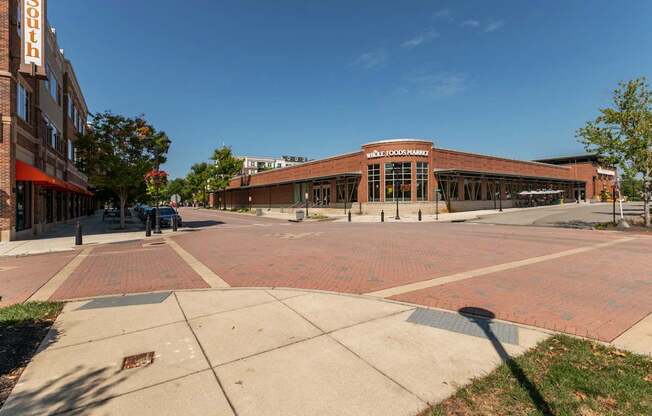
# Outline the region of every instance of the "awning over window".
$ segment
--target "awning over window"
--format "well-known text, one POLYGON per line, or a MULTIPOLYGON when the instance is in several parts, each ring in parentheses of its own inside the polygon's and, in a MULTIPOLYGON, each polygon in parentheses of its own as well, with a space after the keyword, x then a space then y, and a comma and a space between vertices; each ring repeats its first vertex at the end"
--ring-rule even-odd
POLYGON ((51 176, 37 168, 20 160, 16 160, 16 181, 31 181, 41 186, 53 188, 63 191, 67 191, 74 192, 90 196, 92 196, 92 193, 78 186, 64 181, 55 177, 51 176))

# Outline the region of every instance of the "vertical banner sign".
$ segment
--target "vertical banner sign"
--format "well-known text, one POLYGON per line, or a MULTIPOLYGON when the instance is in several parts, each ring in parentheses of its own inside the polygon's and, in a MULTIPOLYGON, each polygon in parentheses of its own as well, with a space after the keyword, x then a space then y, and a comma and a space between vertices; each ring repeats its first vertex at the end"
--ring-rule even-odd
POLYGON ((45 66, 46 56, 45 39, 47 27, 46 12, 46 0, 20 0, 22 3, 22 20, 21 24, 22 28, 21 63, 21 72, 27 73, 33 76, 35 75, 46 76, 45 66))

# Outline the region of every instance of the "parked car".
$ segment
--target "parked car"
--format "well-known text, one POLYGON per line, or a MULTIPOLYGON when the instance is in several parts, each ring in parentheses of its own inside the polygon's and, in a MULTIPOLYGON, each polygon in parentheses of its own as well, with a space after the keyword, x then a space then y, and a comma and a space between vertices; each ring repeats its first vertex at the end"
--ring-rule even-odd
POLYGON ((146 221, 148 214, 149 210, 153 209, 148 205, 144 204, 141 204, 138 208, 137 213, 138 217, 143 221, 146 221))
MULTIPOLYGON (((175 216, 177 220, 177 226, 180 227, 182 226, 182 218, 173 208, 169 206, 162 206, 157 209, 159 209, 159 216, 160 226, 163 228, 172 226, 172 220, 175 216)), ((151 216, 151 223, 153 227, 155 219, 156 213, 156 208, 150 208, 147 214, 151 216)))

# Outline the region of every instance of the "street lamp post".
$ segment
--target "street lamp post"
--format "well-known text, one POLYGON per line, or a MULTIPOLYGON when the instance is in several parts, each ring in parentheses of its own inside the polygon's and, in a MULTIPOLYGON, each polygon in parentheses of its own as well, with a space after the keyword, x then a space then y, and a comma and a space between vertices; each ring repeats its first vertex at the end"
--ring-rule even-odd
POLYGON ((503 181, 499 182, 499 191, 498 189, 499 197, 499 212, 503 212, 502 203, 502 199, 503 195, 502 190, 502 182, 503 181))
POLYGON ((395 220, 400 220, 399 211, 399 204, 397 192, 397 188, 396 184, 397 174, 396 163, 394 163, 392 168, 393 178, 393 195, 396 202, 396 209, 395 220))
POLYGON ((308 208, 309 200, 308 202, 309 194, 308 192, 305 192, 304 196, 305 198, 305 217, 308 218, 308 208))

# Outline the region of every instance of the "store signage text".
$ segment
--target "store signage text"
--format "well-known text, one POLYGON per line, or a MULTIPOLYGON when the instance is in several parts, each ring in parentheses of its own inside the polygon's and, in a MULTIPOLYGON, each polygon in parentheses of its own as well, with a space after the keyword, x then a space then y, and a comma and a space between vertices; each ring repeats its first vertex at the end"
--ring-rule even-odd
POLYGON ((22 58, 22 68, 23 72, 30 72, 44 74, 45 54, 45 40, 44 38, 46 26, 45 7, 45 0, 22 0, 22 48, 21 52, 22 58))
POLYGON ((423 157, 429 157, 429 150, 407 149, 397 149, 395 150, 380 150, 382 151, 375 150, 366 154, 367 158, 369 159, 387 157, 416 156, 423 157))

